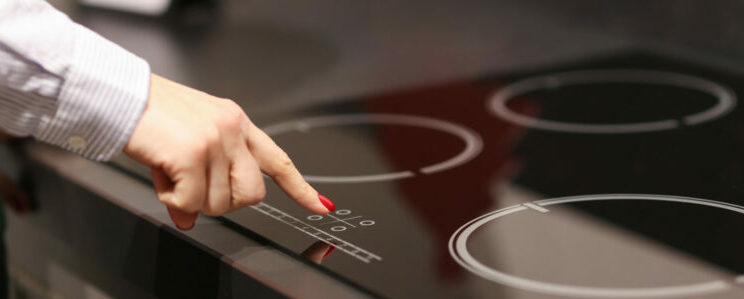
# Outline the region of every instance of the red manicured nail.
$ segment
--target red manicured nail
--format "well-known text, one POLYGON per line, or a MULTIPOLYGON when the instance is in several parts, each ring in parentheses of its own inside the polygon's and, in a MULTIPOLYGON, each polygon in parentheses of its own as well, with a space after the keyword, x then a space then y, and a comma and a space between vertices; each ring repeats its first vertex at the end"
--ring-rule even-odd
POLYGON ((334 211, 336 207, 335 206, 335 205, 331 200, 324 196, 320 194, 318 194, 318 197, 321 203, 330 211, 334 211))
POLYGON ((323 256, 322 259, 324 259, 332 253, 335 249, 335 247, 333 246, 329 247, 328 249, 323 256))

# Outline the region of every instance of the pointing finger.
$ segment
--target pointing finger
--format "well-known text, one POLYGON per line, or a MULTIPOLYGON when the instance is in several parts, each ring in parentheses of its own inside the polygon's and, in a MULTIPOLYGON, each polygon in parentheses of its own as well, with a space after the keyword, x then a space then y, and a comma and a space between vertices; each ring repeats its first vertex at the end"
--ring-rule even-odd
POLYGON ((286 153, 274 143, 272 139, 249 121, 246 117, 243 127, 243 132, 246 138, 249 149, 252 153, 262 171, 273 179, 278 184, 281 189, 301 206, 313 212, 320 214, 324 214, 336 208, 330 200, 321 195, 311 186, 307 183, 286 153))

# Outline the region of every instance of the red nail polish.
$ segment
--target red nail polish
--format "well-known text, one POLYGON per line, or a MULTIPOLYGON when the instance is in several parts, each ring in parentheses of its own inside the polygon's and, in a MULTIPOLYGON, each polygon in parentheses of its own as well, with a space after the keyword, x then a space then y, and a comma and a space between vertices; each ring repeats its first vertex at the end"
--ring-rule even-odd
POLYGON ((328 249, 323 256, 322 259, 324 259, 332 253, 335 249, 335 247, 333 246, 329 247, 328 249))
POLYGON ((335 206, 335 205, 331 200, 324 196, 320 194, 318 194, 318 197, 321 203, 330 211, 334 211, 336 207, 335 206))

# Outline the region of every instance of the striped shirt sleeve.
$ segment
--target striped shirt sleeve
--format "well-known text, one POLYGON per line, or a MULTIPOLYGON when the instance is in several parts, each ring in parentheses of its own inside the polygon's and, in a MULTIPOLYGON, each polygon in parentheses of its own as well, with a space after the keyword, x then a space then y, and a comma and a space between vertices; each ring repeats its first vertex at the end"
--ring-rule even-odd
POLYGON ((94 160, 107 160, 119 153, 131 134, 146 104, 149 92, 150 70, 147 62, 84 27, 77 24, 42 0, 1 0, 0 5, 0 129, 17 136, 32 136, 41 141, 56 145, 94 160))

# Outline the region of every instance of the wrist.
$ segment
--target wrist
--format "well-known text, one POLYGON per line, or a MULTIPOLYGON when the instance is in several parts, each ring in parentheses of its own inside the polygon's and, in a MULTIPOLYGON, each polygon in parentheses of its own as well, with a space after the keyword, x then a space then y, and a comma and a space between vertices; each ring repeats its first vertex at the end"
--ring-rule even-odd
POLYGON ((33 135, 39 140, 56 145, 94 160, 107 160, 119 153, 128 139, 141 115, 147 101, 150 84, 150 71, 147 62, 83 27, 78 26, 75 47, 57 101, 57 108, 53 116, 46 115, 42 117, 33 135))

